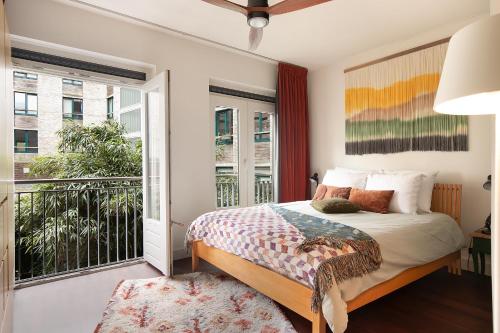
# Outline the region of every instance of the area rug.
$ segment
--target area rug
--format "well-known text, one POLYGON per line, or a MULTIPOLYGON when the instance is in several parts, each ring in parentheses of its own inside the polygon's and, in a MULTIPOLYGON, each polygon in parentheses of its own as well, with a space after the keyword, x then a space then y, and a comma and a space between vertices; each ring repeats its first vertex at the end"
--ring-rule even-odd
POLYGON ((273 301, 251 288, 227 276, 204 273, 193 273, 170 278, 164 277, 135 280, 126 280, 119 283, 104 313, 102 321, 95 329, 95 333, 138 333, 147 332, 204 333, 229 332, 291 333, 296 332, 290 322, 273 301))

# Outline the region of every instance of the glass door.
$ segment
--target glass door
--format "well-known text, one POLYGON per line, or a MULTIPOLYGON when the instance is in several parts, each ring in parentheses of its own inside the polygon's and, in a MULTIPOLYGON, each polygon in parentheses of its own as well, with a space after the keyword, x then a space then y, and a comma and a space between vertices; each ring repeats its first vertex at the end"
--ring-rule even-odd
POLYGON ((254 101, 241 98, 215 94, 211 94, 211 110, 213 114, 214 151, 216 188, 216 208, 242 207, 270 202, 274 200, 273 171, 274 151, 273 147, 274 143, 274 104, 254 101))
POLYGON ((251 138, 249 138, 250 148, 250 152, 253 158, 249 170, 250 174, 249 179, 251 182, 249 189, 253 189, 253 193, 249 193, 249 198, 253 198, 251 204, 258 204, 274 202, 274 177, 273 173, 274 149, 274 104, 263 102, 252 101, 248 103, 248 111, 251 123, 251 138))
POLYGON ((144 125, 143 138, 143 168, 144 218, 143 225, 144 259, 166 275, 170 275, 172 262, 169 184, 169 142, 168 89, 168 72, 162 72, 146 83, 143 87, 143 117, 142 121, 144 125))

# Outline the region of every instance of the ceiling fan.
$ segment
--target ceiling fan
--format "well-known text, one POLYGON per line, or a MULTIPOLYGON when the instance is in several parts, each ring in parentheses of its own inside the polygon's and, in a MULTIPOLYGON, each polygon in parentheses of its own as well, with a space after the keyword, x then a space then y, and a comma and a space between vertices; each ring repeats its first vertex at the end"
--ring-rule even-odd
POLYGON ((271 6, 268 5, 268 0, 248 0, 248 6, 244 6, 227 0, 201 0, 213 5, 241 13, 247 17, 247 22, 250 27, 249 40, 249 50, 256 50, 262 40, 263 32, 263 28, 268 25, 270 16, 284 14, 314 6, 332 0, 284 0, 271 6))

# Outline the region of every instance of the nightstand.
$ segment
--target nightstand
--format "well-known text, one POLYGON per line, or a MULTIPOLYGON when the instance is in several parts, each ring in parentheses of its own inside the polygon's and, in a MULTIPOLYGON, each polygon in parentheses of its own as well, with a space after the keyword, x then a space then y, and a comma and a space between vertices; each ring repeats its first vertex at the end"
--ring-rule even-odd
POLYGON ((479 275, 479 260, 481 269, 480 274, 483 275, 485 274, 485 254, 491 254, 491 235, 482 233, 480 230, 478 230, 471 233, 470 235, 472 238, 473 245, 472 246, 472 256, 473 258, 474 272, 479 275))

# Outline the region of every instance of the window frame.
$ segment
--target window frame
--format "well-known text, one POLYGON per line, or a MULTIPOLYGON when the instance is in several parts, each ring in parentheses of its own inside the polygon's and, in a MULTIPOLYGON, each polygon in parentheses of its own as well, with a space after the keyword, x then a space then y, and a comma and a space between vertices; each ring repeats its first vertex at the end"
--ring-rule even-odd
POLYGON ((32 116, 37 117, 38 115, 38 95, 39 94, 35 93, 20 91, 14 91, 14 113, 15 115, 28 116, 32 116), (16 106, 16 94, 24 94, 24 102, 25 108, 23 109, 17 109, 16 106), (29 110, 28 104, 29 106, 28 100, 29 100, 28 96, 35 96, 36 98, 36 109, 34 110, 29 110))
POLYGON ((79 98, 63 96, 62 99, 62 114, 63 120, 83 120, 84 113, 83 104, 83 99, 79 98), (71 113, 65 113, 64 107, 65 101, 65 100, 70 100, 72 103, 72 109, 71 113), (81 108, 81 112, 76 113, 74 110, 75 110, 74 105, 76 100, 80 101, 81 108))
POLYGON ((110 96, 108 97, 107 98, 107 118, 108 120, 113 119, 114 119, 114 96, 110 96))
POLYGON ((14 71, 13 76, 18 79, 24 79, 28 80, 37 81, 38 79, 38 74, 25 72, 18 71, 14 71))

